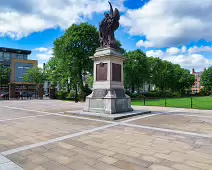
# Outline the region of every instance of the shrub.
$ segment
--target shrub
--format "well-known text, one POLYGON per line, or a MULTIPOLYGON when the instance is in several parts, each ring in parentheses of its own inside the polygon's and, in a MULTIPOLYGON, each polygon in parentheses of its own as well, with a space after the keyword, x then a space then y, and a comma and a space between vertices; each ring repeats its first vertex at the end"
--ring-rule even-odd
POLYGON ((172 95, 172 97, 181 97, 181 96, 180 92, 173 92, 172 95))
POLYGON ((138 94, 132 93, 130 95, 131 98, 137 98, 138 96, 138 94))
POLYGON ((144 99, 146 97, 142 94, 138 94, 137 98, 140 99, 144 99))
POLYGON ((61 100, 65 100, 67 98, 68 94, 68 92, 66 91, 59 91, 56 96, 57 96, 57 98, 61 100))
POLYGON ((74 100, 75 95, 75 91, 72 91, 68 94, 67 99, 72 100, 74 100))
POLYGON ((210 92, 205 89, 206 88, 202 88, 199 93, 200 96, 206 96, 210 95, 210 92))
POLYGON ((87 96, 91 94, 92 92, 92 91, 89 87, 87 83, 84 88, 85 97, 86 96, 87 96))

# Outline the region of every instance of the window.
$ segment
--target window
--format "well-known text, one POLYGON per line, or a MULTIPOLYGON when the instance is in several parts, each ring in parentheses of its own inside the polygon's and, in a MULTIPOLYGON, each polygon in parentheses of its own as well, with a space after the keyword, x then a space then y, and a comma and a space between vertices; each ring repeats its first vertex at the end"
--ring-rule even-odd
POLYGON ((15 53, 11 53, 11 59, 16 58, 17 58, 17 54, 15 53))
POLYGON ((27 60, 27 54, 23 54, 23 60, 27 60))
POLYGON ((19 69, 23 69, 23 66, 18 66, 19 69))
POLYGON ((0 52, 0 61, 3 61, 4 59, 3 52, 0 52))
POLYGON ((11 54, 7 52, 5 52, 4 55, 4 60, 9 61, 11 61, 11 54))
POLYGON ((21 60, 23 60, 23 54, 17 54, 17 58, 21 60))

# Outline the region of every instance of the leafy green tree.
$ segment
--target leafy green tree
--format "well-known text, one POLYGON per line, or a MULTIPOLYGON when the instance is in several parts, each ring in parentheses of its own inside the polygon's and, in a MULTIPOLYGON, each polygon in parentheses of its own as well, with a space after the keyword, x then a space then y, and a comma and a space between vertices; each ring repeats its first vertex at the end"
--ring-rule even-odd
POLYGON ((36 85, 41 84, 43 84, 45 82, 46 78, 45 73, 44 74, 43 69, 35 67, 34 67, 29 70, 28 71, 23 77, 24 82, 35 83, 36 85))
POLYGON ((57 63, 54 65, 59 68, 55 68, 56 74, 61 74, 60 77, 67 82, 69 78, 71 83, 75 89, 78 85, 82 93, 83 91, 83 74, 90 73, 94 72, 93 71, 93 62, 88 58, 91 56, 95 53, 96 47, 97 49, 100 45, 99 40, 99 34, 96 28, 97 27, 91 26, 93 25, 88 25, 88 23, 82 23, 78 25, 74 24, 66 30, 65 34, 61 37, 55 40, 54 45, 54 53, 55 59, 57 63))
POLYGON ((160 58, 149 57, 148 60, 148 67, 150 76, 149 78, 149 82, 157 87, 164 92, 166 90, 171 90, 174 92, 179 92, 182 94, 186 93, 185 92, 185 89, 189 89, 193 85, 194 81, 195 80, 193 75, 190 74, 189 70, 184 69, 179 66, 181 65, 171 63, 171 62, 165 60, 161 60, 160 58))
POLYGON ((140 50, 134 50, 136 51, 127 52, 125 55, 125 56, 127 60, 124 66, 125 87, 125 88, 129 89, 130 88, 132 92, 134 92, 136 88, 139 93, 140 89, 148 79, 149 74, 148 71, 148 60, 146 55, 140 50))
POLYGON ((8 84, 10 81, 10 77, 11 69, 3 66, 4 65, 0 64, 0 86, 7 85, 8 85, 8 84))
POLYGON ((206 90, 211 93, 212 91, 212 67, 209 68, 205 71, 203 73, 201 79, 201 85, 203 85, 206 90))
POLYGON ((191 89, 192 85, 193 85, 195 80, 195 76, 191 74, 190 75, 190 71, 180 67, 180 65, 176 64, 174 66, 173 76, 174 74, 174 79, 171 87, 172 91, 174 91, 178 92, 182 95, 186 94, 185 93, 186 88, 187 89, 191 89))
POLYGON ((172 78, 171 71, 173 69, 171 63, 167 61, 164 61, 159 58, 150 57, 148 58, 148 62, 149 76, 149 82, 152 84, 156 85, 159 89, 163 91, 169 87, 172 78))

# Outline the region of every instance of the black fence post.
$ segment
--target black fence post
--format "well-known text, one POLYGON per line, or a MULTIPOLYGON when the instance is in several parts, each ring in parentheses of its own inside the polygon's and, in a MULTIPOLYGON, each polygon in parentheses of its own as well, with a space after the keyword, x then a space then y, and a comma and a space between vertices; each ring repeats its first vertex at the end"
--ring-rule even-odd
POLYGON ((146 97, 144 95, 144 106, 146 106, 146 97))
POLYGON ((167 107, 167 103, 166 96, 165 97, 165 107, 167 107))
POLYGON ((193 107, 193 103, 192 98, 191 96, 191 109, 193 107))

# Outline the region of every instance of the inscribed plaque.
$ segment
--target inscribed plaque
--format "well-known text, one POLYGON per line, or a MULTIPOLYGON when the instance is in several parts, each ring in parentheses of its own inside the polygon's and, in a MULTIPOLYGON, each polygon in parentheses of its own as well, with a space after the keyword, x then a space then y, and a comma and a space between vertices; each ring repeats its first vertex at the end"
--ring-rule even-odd
POLYGON ((107 63, 99 63, 101 64, 97 64, 96 67, 96 81, 106 81, 107 79, 107 67, 108 67, 107 63))
POLYGON ((120 83, 121 79, 121 65, 119 64, 112 63, 112 81, 119 81, 120 83))

